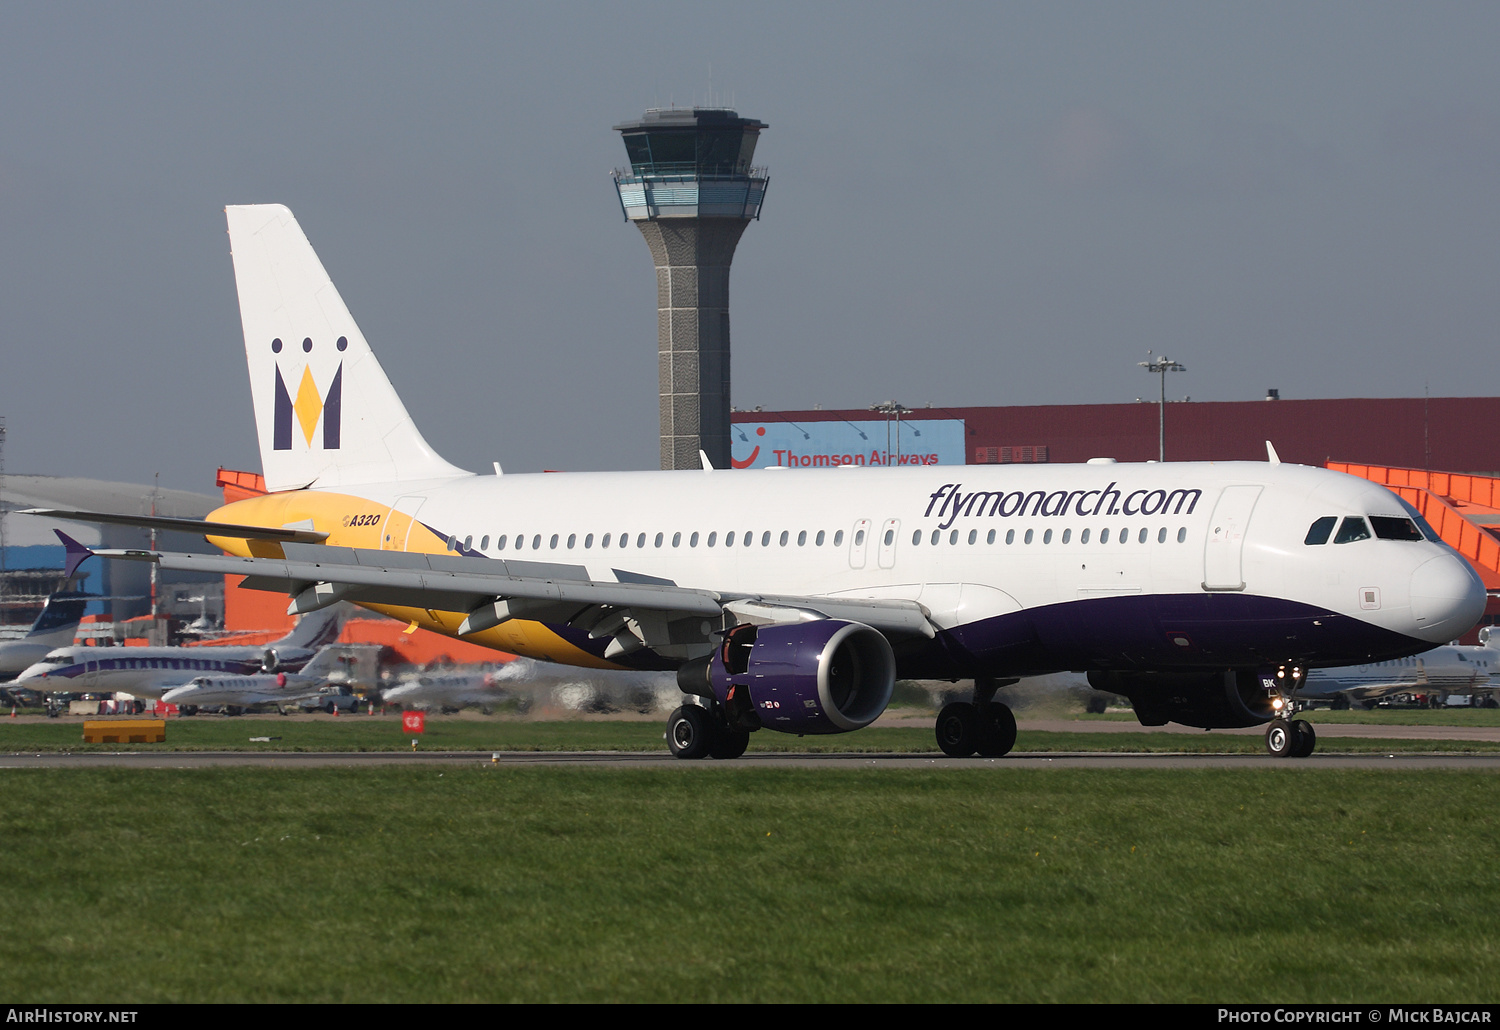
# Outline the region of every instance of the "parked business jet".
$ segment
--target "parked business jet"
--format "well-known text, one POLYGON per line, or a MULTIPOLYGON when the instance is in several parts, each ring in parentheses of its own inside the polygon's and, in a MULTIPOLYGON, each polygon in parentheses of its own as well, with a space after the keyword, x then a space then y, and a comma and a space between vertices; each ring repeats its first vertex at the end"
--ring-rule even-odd
POLYGON ((53 650, 18 676, 15 684, 38 692, 99 693, 119 692, 154 700, 163 698, 164 693, 200 675, 248 675, 260 673, 295 672, 303 668, 324 647, 336 640, 348 606, 334 606, 302 618, 288 635, 266 646, 130 647, 70 646, 53 650))
POLYGON ((1311 670, 1296 696, 1302 699, 1332 702, 1344 708, 1352 703, 1368 706, 1381 698, 1403 694, 1426 696, 1435 706, 1447 703, 1448 695, 1461 695, 1477 699, 1480 707, 1497 707, 1495 693, 1500 683, 1500 636, 1492 632, 1492 626, 1480 630, 1479 646, 1445 645, 1416 655, 1345 667, 1311 670))
MULTIPOLYGON (((1486 598, 1477 574, 1388 489, 1333 471, 1277 463, 1118 464, 1105 458, 1078 465, 715 470, 625 473, 474 475, 443 461, 418 431, 290 211, 269 204, 226 209, 264 474, 271 493, 218 508, 205 535, 230 557, 127 551, 99 552, 174 568, 248 575, 247 586, 289 593, 293 613, 347 600, 450 635, 525 656, 597 668, 676 669, 682 691, 696 698, 669 717, 668 743, 678 757, 736 757, 759 728, 801 734, 856 731, 879 717, 898 677, 974 680, 974 701, 949 704, 937 718, 937 741, 948 755, 1004 755, 1015 741, 1015 720, 995 693, 1021 675, 1084 670, 1094 685, 1129 697, 1142 723, 1224 727, 1271 723, 1266 744, 1274 754, 1305 754, 1313 746, 1306 722, 1278 719, 1259 672, 1272 670, 1274 683, 1300 684, 1306 668, 1398 659, 1457 636, 1478 621, 1486 598)), ((93 553, 70 542, 70 563, 93 553)))
POLYGON ((330 685, 330 679, 342 678, 340 647, 328 646, 323 648, 297 672, 258 672, 236 675, 204 675, 164 692, 160 700, 178 706, 187 715, 203 707, 222 707, 232 714, 239 714, 249 708, 274 705, 283 715, 288 708, 318 708, 333 714, 334 709, 352 711, 358 703, 348 689, 330 685))
POLYGON ((19 639, 0 642, 0 680, 11 679, 54 649, 72 643, 90 596, 76 592, 60 592, 51 594, 27 634, 19 639))

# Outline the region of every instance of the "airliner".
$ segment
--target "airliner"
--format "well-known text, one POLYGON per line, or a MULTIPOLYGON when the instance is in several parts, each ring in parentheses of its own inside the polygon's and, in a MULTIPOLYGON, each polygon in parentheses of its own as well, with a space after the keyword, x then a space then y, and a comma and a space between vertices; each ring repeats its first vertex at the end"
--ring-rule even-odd
MULTIPOLYGON (((950 756, 1002 756, 1015 744, 1015 718, 995 695, 1022 675, 1084 671, 1094 686, 1129 697, 1141 723, 1221 727, 1267 724, 1267 749, 1276 755, 1306 755, 1314 742, 1305 721, 1279 717, 1310 668, 1383 661, 1418 653, 1467 631, 1482 614, 1486 595, 1477 574, 1394 494, 1379 485, 1329 470, 1268 461, 994 466, 727 470, 603 473, 473 474, 445 462, 419 432, 291 212, 278 204, 226 208, 266 494, 225 505, 196 526, 227 556, 100 550, 105 557, 156 562, 165 568, 247 575, 246 586, 288 594, 294 614, 347 600, 425 628, 531 658, 602 669, 675 669, 686 702, 668 717, 668 746, 680 759, 738 757, 754 730, 820 735, 860 730, 882 714, 898 677, 973 681, 973 700, 948 704, 936 717, 937 744, 950 756)), ((94 552, 65 539, 72 567, 94 552)))
POLYGON ((204 674, 245 676, 262 673, 295 672, 307 665, 322 648, 336 640, 348 606, 335 606, 301 619, 288 635, 265 646, 129 647, 70 646, 55 649, 27 668, 16 678, 16 684, 32 690, 77 693, 122 693, 158 701, 168 691, 204 674))

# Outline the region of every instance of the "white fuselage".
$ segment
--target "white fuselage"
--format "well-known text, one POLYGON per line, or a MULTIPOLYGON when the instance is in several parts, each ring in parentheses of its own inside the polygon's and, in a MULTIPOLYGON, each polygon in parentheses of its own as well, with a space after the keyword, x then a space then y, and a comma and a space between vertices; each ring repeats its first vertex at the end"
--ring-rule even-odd
MULTIPOLYGON (((382 548, 421 549, 412 536, 427 526, 464 555, 582 567, 594 582, 657 580, 729 594, 896 598, 918 601, 938 628, 959 633, 1025 613, 1029 627, 1001 632, 992 645, 977 636, 960 643, 975 654, 1016 649, 1014 637, 1035 634, 1038 646, 1018 655, 1015 672, 1092 667, 1135 651, 1144 667, 1282 661, 1328 664, 1413 653, 1469 629, 1484 609, 1484 589, 1472 569, 1447 546, 1428 538, 1304 542, 1317 519, 1411 519, 1397 497, 1381 486, 1328 470, 1283 464, 1227 462, 574 474, 484 476, 339 490, 368 500, 367 518, 414 515, 406 540, 384 535, 382 548), (1089 620, 1116 611, 1153 639, 1128 640, 1129 632, 1089 620)), ((328 544, 342 543, 335 525, 328 544)))

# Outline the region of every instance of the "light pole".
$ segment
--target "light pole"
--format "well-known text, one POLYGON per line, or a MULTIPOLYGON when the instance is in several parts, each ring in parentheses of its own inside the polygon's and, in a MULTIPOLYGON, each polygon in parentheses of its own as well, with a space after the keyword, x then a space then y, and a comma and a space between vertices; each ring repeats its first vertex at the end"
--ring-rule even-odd
POLYGON ((1168 371, 1182 372, 1186 370, 1184 365, 1165 356, 1137 363, 1149 372, 1160 375, 1161 389, 1159 407, 1159 461, 1165 462, 1164 431, 1165 389, 1165 376, 1168 371))
POLYGON ((896 461, 890 464, 899 465, 900 445, 900 422, 902 413, 909 413, 913 410, 893 400, 892 402, 873 405, 870 410, 887 415, 887 461, 890 462, 891 450, 891 416, 894 415, 896 435, 895 448, 896 461))

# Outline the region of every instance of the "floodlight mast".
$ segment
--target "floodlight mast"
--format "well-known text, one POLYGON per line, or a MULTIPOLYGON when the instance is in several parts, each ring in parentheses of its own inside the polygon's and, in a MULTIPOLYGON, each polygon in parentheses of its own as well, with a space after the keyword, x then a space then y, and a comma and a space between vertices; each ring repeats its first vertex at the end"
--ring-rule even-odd
POLYGON ((1185 372, 1185 366, 1163 355, 1161 357, 1138 363, 1141 367, 1154 374, 1159 374, 1161 383, 1159 406, 1159 461, 1165 462, 1164 429, 1165 391, 1165 376, 1168 371, 1185 372))

